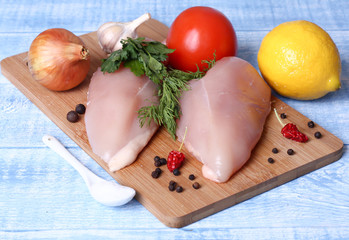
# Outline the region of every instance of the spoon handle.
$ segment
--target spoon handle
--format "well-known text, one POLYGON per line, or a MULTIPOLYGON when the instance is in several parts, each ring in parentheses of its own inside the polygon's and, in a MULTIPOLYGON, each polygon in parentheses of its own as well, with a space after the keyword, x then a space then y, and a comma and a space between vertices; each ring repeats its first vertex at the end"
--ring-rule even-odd
POLYGON ((43 142, 49 147, 63 158, 69 163, 78 171, 85 181, 87 183, 89 183, 89 178, 99 178, 98 176, 93 173, 76 159, 55 137, 48 135, 44 135, 42 139, 43 142))

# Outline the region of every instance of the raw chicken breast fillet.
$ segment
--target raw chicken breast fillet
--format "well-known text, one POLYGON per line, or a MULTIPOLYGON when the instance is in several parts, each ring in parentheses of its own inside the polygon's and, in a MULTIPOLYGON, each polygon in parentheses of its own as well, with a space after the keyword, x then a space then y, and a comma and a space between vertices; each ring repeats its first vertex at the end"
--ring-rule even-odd
POLYGON ((141 151, 147 144, 157 129, 157 126, 153 121, 149 126, 146 124, 141 128, 139 124, 138 114, 137 112, 142 106, 151 105, 151 103, 157 103, 158 99, 155 95, 156 87, 154 83, 150 81, 148 77, 137 77, 131 72, 129 68, 121 68, 117 71, 113 73, 103 73, 99 68, 93 75, 89 86, 86 113, 85 114, 85 122, 88 139, 94 153, 101 157, 109 166, 110 171, 116 171, 125 167, 134 162, 141 151))
POLYGON ((215 66, 207 72, 206 76, 199 80, 192 80, 190 83, 191 90, 184 92, 180 101, 181 105, 182 115, 178 122, 177 135, 179 140, 183 139, 186 126, 187 128, 187 134, 184 144, 188 150, 203 164, 202 170, 204 177, 217 182, 226 182, 237 171, 245 164, 250 157, 252 151, 261 136, 266 118, 270 110, 270 104, 271 90, 252 65, 242 59, 235 57, 226 57, 216 62, 215 66))

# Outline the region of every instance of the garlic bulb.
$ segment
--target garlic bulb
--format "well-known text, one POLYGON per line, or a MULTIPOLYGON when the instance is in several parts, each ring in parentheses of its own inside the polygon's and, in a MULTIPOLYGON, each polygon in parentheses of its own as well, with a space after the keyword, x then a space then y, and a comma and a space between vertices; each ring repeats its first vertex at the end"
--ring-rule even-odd
POLYGON ((107 22, 100 26, 97 32, 98 41, 102 49, 108 54, 122 48, 122 43, 121 45, 120 40, 129 38, 127 37, 135 38, 137 37, 136 28, 140 25, 152 17, 149 13, 147 13, 132 21, 124 23, 120 22, 107 22))

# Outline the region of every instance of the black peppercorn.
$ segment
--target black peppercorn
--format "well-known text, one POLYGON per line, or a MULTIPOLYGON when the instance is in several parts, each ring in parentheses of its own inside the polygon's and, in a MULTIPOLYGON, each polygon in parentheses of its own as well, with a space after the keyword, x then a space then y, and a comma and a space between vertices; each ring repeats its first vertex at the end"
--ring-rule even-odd
POLYGON ((313 121, 309 121, 308 124, 307 124, 309 128, 314 128, 315 125, 313 121))
POLYGON ((175 185, 169 185, 168 188, 170 191, 174 191, 176 187, 175 185))
POLYGON ((272 152, 276 154, 277 152, 278 154, 278 149, 277 148, 273 148, 272 151, 272 152))
POLYGON ((160 175, 160 173, 156 171, 153 171, 151 174, 152 177, 154 178, 158 178, 160 175))
POLYGON ((155 159, 154 164, 156 167, 160 167, 162 165, 160 161, 161 160, 156 160, 155 159))
POLYGON ((283 120, 284 119, 287 117, 285 113, 281 113, 280 116, 283 120))
POLYGON ((195 178, 194 174, 190 174, 189 176, 189 180, 194 180, 195 178))
POLYGON ((275 162, 273 158, 269 157, 268 160, 269 163, 273 164, 275 162))
POLYGON ((172 179, 168 185, 168 190, 172 191, 171 192, 175 190, 176 188, 177 183, 174 181, 172 179))
POLYGON ((169 185, 176 185, 176 182, 172 180, 169 182, 169 185))
POLYGON ((67 120, 70 122, 74 123, 78 121, 79 120, 79 116, 77 112, 75 111, 71 111, 67 113, 67 120))
POLYGON ((319 132, 315 132, 314 136, 318 139, 322 137, 322 134, 319 132))
POLYGON ((167 164, 167 160, 165 158, 161 158, 159 161, 160 161, 161 165, 166 165, 167 164))
POLYGON ((294 154, 294 150, 292 149, 288 149, 287 152, 288 155, 293 155, 294 154))
POLYGON ((80 114, 84 114, 86 110, 85 106, 82 104, 78 104, 75 109, 76 112, 80 114))
POLYGON ((180 174, 180 173, 179 169, 175 169, 174 168, 173 173, 175 176, 179 176, 180 174))
POLYGON ((154 178, 158 178, 162 172, 163 171, 159 168, 156 168, 151 174, 152 177, 154 178))
POLYGON ((180 186, 179 185, 176 189, 176 193, 177 192, 179 193, 183 191, 183 188, 180 186))
POLYGON ((200 188, 200 184, 197 182, 196 182, 192 185, 194 189, 199 189, 200 188))
POLYGON ((172 179, 169 183, 169 186, 168 187, 170 191, 174 191, 176 187, 177 183, 174 181, 172 179))

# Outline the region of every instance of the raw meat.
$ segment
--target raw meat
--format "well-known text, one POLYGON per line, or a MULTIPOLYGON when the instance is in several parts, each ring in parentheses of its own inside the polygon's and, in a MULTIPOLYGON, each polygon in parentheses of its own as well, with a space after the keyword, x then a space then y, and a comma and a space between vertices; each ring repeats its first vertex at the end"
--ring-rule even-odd
POLYGON ((182 111, 182 115, 178 123, 177 134, 179 141, 183 138, 186 126, 187 128, 187 134, 184 144, 189 151, 203 164, 202 170, 204 177, 217 182, 225 182, 247 162, 253 149, 261 136, 266 118, 270 110, 270 103, 271 91, 269 87, 254 68, 248 62, 236 57, 226 57, 216 62, 215 66, 207 72, 206 76, 199 80, 192 80, 190 83, 191 90, 184 92, 180 101, 182 111))
POLYGON ((137 111, 143 106, 150 105, 153 103, 158 103, 158 99, 155 95, 156 88, 155 84, 146 77, 137 77, 131 72, 129 68, 121 68, 117 71, 113 73, 101 73, 100 67, 92 76, 88 92, 87 106, 85 116, 86 130, 90 145, 94 153, 101 157, 109 166, 110 171, 116 171, 125 167, 134 162, 141 151, 147 144, 157 129, 159 127, 153 122, 149 125, 145 124, 141 129, 139 122, 137 111))

